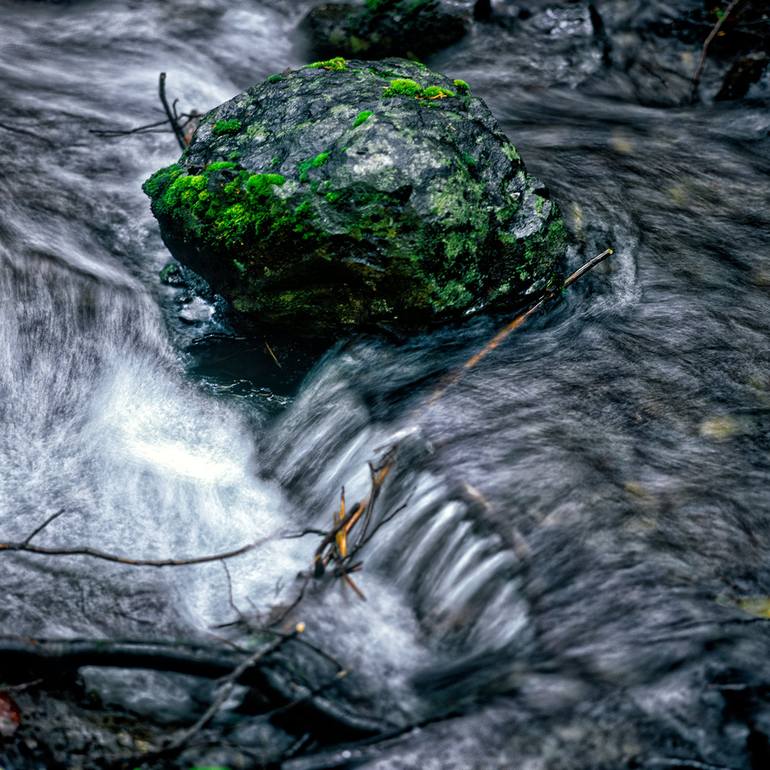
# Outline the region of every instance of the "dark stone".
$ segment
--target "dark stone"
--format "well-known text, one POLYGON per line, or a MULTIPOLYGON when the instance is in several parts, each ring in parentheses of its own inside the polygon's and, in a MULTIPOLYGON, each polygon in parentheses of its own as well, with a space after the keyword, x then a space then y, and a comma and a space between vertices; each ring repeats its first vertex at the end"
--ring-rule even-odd
POLYGON ((299 30, 306 38, 311 56, 328 57, 340 55, 366 59, 376 59, 394 56, 420 58, 451 45, 463 37, 467 30, 467 21, 459 13, 445 9, 440 0, 370 0, 363 6, 341 3, 326 3, 312 9, 300 23, 299 30))
POLYGON ((492 16, 493 10, 491 0, 476 0, 473 9, 473 16, 476 21, 488 21, 492 16))
POLYGON ((745 97, 752 84, 759 82, 764 73, 770 59, 767 53, 761 52, 755 52, 742 57, 734 61, 724 78, 720 90, 714 98, 718 101, 736 100, 745 97))
POLYGON ((528 175, 517 152, 482 101, 472 96, 464 81, 453 81, 418 64, 395 59, 374 63, 336 59, 270 78, 205 115, 192 143, 177 164, 159 171, 144 184, 165 241, 175 257, 198 273, 232 303, 242 325, 290 329, 294 335, 329 336, 382 323, 407 331, 464 315, 498 302, 515 302, 554 283, 556 264, 565 247, 565 229, 545 187, 528 175))

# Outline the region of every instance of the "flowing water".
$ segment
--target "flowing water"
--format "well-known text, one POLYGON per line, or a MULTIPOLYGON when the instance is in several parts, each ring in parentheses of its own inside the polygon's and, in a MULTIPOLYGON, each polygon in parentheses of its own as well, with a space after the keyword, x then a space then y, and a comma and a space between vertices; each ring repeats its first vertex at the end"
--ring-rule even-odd
MULTIPOLYGON (((168 259, 140 182, 178 154, 170 134, 139 134, 108 139, 88 131, 131 127, 162 119, 157 98, 157 72, 167 71, 170 94, 185 108, 208 109, 273 72, 301 63, 292 30, 307 3, 207 0, 56 3, 0 3, 0 135, 3 147, 0 206, 0 540, 20 540, 55 512, 64 511, 34 542, 62 546, 88 545, 144 558, 212 553, 264 538, 266 545, 229 564, 234 602, 244 611, 290 601, 319 540, 279 536, 308 527, 328 528, 343 483, 350 501, 367 493, 370 460, 397 435, 406 437, 381 501, 383 510, 404 509, 378 531, 363 553, 362 601, 338 582, 314 593, 295 617, 352 672, 337 696, 387 727, 425 721, 423 728, 370 748, 326 749, 325 759, 293 759, 285 767, 450 768, 764 768, 770 765, 770 634, 737 605, 770 595, 770 186, 770 112, 761 98, 735 106, 662 107, 642 98, 629 75, 602 76, 602 54, 580 5, 535 15, 528 50, 512 43, 503 27, 479 25, 465 43, 436 57, 432 66, 469 81, 561 205, 575 240, 570 267, 611 245, 617 253, 426 409, 423 405, 442 378, 478 350, 505 319, 485 317, 401 343, 372 338, 345 341, 326 353, 298 386, 279 379, 257 342, 234 340, 219 320, 188 326, 177 319, 180 291, 160 285, 156 274, 168 259)), ((234 618, 221 563, 169 570, 4 555, 3 633, 44 637, 213 638, 213 627, 234 618)), ((192 707, 184 693, 138 676, 92 675, 104 698, 166 716, 192 707)))

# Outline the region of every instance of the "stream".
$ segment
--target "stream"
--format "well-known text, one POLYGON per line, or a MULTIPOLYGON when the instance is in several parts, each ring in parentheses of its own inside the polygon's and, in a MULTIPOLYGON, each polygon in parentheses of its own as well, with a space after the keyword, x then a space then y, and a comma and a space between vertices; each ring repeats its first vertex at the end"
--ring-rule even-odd
MULTIPOLYGON (((141 188, 144 179, 179 155, 170 132, 107 137, 88 132, 132 127, 163 119, 156 92, 160 70, 181 107, 204 112, 272 73, 304 63, 293 29, 309 4, 245 0, 88 0, 58 4, 0 0, 0 141, 0 541, 22 540, 50 516, 63 511, 34 541, 42 546, 89 546, 146 559, 214 553, 264 539, 264 546, 229 562, 161 570, 28 554, 3 554, 2 634, 44 638, 197 639, 214 643, 237 606, 243 613, 291 602, 298 573, 310 566, 318 537, 282 538, 287 533, 330 528, 343 484, 351 501, 367 494, 370 462, 397 437, 404 437, 398 463, 382 494, 383 510, 400 510, 367 545, 356 581, 366 602, 337 580, 295 613, 313 643, 332 652, 350 673, 338 699, 389 726, 424 725, 373 747, 345 747, 334 736, 283 764, 289 770, 353 766, 376 770, 561 770, 637 768, 767 768, 770 764, 770 629, 756 617, 770 610, 770 473, 770 114, 767 88, 736 104, 672 106, 648 73, 602 75, 602 56, 584 7, 572 2, 533 15, 526 50, 504 25, 478 24, 464 42, 429 59, 430 67, 468 81, 560 204, 574 241, 567 259, 571 270, 610 245, 614 255, 426 408, 434 387, 478 350, 508 318, 485 316, 403 341, 372 337, 342 340, 299 377, 277 369, 259 341, 237 337, 219 315, 193 325, 178 318, 184 291, 160 284, 157 273, 170 259, 141 188)), ((84 685, 111 707, 173 723, 193 720, 207 700, 187 679, 147 672, 86 669, 84 685)), ((606 3, 609 26, 640 4, 606 3)), ((199 757, 211 764, 235 762, 221 747, 199 757)), ((234 745, 261 740, 236 726, 234 745)), ((71 745, 72 756, 88 757, 88 747, 71 745)), ((26 767, 10 757, 5 770, 26 767)))

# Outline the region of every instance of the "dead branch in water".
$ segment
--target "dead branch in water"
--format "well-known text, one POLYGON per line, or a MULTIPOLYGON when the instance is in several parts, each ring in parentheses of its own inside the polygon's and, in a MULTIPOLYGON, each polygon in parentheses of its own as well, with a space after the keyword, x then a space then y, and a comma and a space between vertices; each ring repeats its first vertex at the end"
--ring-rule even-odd
POLYGON ((235 549, 223 552, 195 557, 185 558, 151 559, 138 559, 111 553, 88 547, 58 548, 32 545, 26 541, 0 543, 0 552, 15 552, 62 557, 75 556, 84 556, 108 562, 130 566, 159 568, 168 567, 176 567, 196 565, 235 558, 254 550, 272 540, 274 536, 269 536, 235 549))
MULTIPOLYGON (((369 530, 373 517, 376 503, 384 482, 395 465, 400 442, 397 441, 388 448, 375 467, 370 461, 370 490, 367 497, 347 511, 344 486, 341 492, 339 509, 334 513, 334 526, 325 533, 315 552, 313 564, 314 577, 319 578, 324 575, 330 564, 334 564, 334 576, 342 579, 362 599, 366 598, 350 575, 360 570, 361 562, 354 563, 353 558, 380 527, 392 519, 404 506, 380 521, 369 535, 369 530), (349 537, 359 522, 363 522, 353 549, 349 549, 349 537)), ((615 252, 609 248, 587 262, 563 281, 559 287, 545 294, 532 306, 519 314, 486 343, 482 349, 471 357, 436 389, 424 405, 422 412, 430 408, 445 395, 448 389, 459 381, 465 373, 472 369, 548 303, 615 252)))

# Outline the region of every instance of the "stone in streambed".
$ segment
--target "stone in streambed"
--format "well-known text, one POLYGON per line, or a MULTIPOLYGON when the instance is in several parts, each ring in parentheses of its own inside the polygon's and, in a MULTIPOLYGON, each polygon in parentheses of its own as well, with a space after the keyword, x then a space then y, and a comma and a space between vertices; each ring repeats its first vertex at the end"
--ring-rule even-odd
POLYGON ((565 247, 565 232, 559 214, 545 187, 528 175, 514 145, 504 136, 485 104, 461 81, 453 81, 411 61, 391 60, 374 63, 333 59, 269 78, 207 114, 181 161, 156 173, 144 184, 164 238, 175 258, 199 273, 234 306, 242 326, 266 325, 291 330, 293 334, 328 337, 384 322, 406 330, 461 316, 498 301, 516 301, 555 282, 555 266, 565 247))
POLYGON ((311 55, 322 57, 340 55, 366 59, 375 59, 393 56, 422 57, 442 49, 461 39, 467 33, 468 21, 455 9, 451 9, 439 0, 369 0, 361 6, 348 3, 324 3, 310 10, 299 25, 299 30, 305 39, 311 55))

